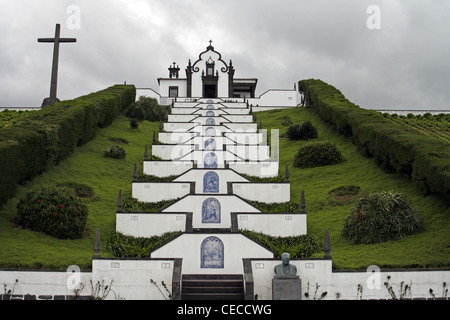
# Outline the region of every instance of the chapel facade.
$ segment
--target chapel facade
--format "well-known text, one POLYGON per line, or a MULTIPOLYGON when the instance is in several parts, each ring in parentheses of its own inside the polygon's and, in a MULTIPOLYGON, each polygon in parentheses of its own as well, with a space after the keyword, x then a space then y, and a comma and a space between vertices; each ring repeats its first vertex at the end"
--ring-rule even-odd
POLYGON ((185 69, 185 77, 180 77, 180 68, 175 62, 168 67, 169 75, 167 78, 158 78, 158 83, 160 87, 160 93, 161 97, 176 98, 242 98, 255 98, 255 90, 257 85, 258 79, 254 78, 235 78, 235 69, 231 60, 227 64, 222 58, 221 54, 215 50, 210 41, 210 45, 199 56, 197 60, 193 64, 190 59, 185 69))

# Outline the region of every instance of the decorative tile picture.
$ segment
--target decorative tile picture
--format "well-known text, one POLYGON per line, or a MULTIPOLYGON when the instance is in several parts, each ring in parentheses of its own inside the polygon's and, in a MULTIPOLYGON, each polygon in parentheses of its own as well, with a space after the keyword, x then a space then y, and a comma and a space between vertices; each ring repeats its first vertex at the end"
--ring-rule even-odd
POLYGON ((201 268, 224 268, 224 246, 222 241, 216 237, 212 236, 203 240, 201 247, 201 268))
POLYGON ((221 221, 221 208, 220 203, 217 199, 213 198, 208 198, 203 202, 202 207, 202 223, 220 223, 221 221))

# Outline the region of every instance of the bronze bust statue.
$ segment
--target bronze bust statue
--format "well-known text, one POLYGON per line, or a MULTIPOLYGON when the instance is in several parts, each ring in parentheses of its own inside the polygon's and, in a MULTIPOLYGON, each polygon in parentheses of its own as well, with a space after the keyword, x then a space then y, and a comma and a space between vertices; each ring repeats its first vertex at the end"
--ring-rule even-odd
POLYGON ((292 277, 297 275, 297 269, 295 265, 289 264, 290 258, 290 254, 288 253, 284 253, 281 255, 282 263, 282 264, 275 266, 274 269, 275 275, 279 277, 292 277))

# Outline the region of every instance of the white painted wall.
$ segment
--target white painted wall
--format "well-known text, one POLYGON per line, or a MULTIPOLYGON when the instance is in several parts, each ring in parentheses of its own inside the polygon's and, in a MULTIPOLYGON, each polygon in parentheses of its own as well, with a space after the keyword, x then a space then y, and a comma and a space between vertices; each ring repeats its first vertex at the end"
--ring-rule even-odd
POLYGON ((174 87, 178 87, 178 96, 181 97, 186 97, 187 93, 187 79, 183 78, 170 78, 166 79, 160 79, 159 82, 160 87, 159 92, 162 98, 163 97, 169 97, 169 87, 173 86, 174 87))
POLYGON ((238 230, 246 230, 263 233, 269 235, 278 237, 297 236, 307 234, 307 215, 305 214, 288 213, 284 214, 274 213, 275 214, 269 213, 251 214, 241 213, 237 215, 238 230))
POLYGON ((279 161, 266 161, 262 162, 229 162, 229 168, 235 170, 236 172, 258 177, 274 177, 278 175, 279 165, 279 161))
POLYGON ((146 237, 159 236, 168 232, 182 231, 182 232, 186 231, 186 213, 116 213, 116 231, 126 235, 130 235, 136 237, 146 237))
POLYGON ((171 161, 143 161, 143 173, 149 175, 160 177, 166 177, 174 175, 179 175, 185 172, 193 167, 193 162, 171 161))
POLYGON ((231 228, 231 212, 245 212, 256 213, 260 212, 258 209, 250 205, 246 202, 233 195, 215 195, 210 194, 206 195, 189 195, 181 199, 161 212, 182 212, 188 210, 193 212, 192 223, 193 228, 231 228), (220 223, 202 223, 202 203, 209 198, 215 198, 220 202, 221 210, 221 219, 220 223))
MULTIPOLYGON (((302 282, 302 299, 306 299, 304 293, 308 291, 308 282, 310 299, 313 300, 316 287, 316 283, 320 286, 317 293, 316 300, 324 291, 328 292, 323 300, 337 300, 337 293, 340 300, 353 300, 360 299, 361 295, 358 295, 358 285, 362 286, 362 299, 393 299, 383 283, 388 281, 387 277, 390 276, 389 282, 398 298, 401 284, 402 281, 404 285, 411 285, 411 295, 406 298, 433 298, 429 293, 429 289, 433 289, 436 298, 442 297, 442 290, 444 282, 448 284, 450 280, 450 271, 446 270, 438 271, 409 271, 401 270, 391 271, 372 268, 360 272, 356 271, 342 272, 332 271, 332 260, 312 259, 297 260, 291 259, 290 263, 297 267, 298 274, 302 282), (377 270, 373 273, 373 269, 377 270)), ((274 274, 273 268, 282 262, 279 260, 251 260, 254 282, 254 290, 260 300, 272 300, 272 281, 274 274)))
MULTIPOLYGON (((0 282, 2 285, 6 285, 6 291, 14 289, 13 294, 27 294, 39 296, 40 295, 75 295, 74 290, 67 285, 69 279, 72 274, 71 272, 63 271, 39 271, 17 270, 0 270, 0 282)), ((78 274, 80 282, 85 284, 85 288, 80 293, 80 295, 90 295, 91 293, 90 281, 92 278, 92 272, 82 272, 78 274)), ((3 288, 2 289, 2 293, 4 293, 3 288)))
POLYGON ((172 144, 183 143, 189 140, 196 135, 195 132, 179 132, 175 131, 177 132, 159 132, 158 135, 158 140, 162 143, 168 144, 172 144))
POLYGON ((157 99, 159 105, 160 101, 160 96, 157 92, 150 88, 136 88, 136 101, 138 101, 141 96, 157 99))
POLYGON ((174 180, 176 182, 187 182, 191 181, 195 182, 195 194, 204 194, 203 190, 203 179, 205 174, 211 171, 215 172, 219 178, 219 194, 227 194, 227 183, 233 181, 249 182, 244 178, 233 170, 227 169, 220 170, 214 169, 197 169, 195 170, 190 170, 174 180))
POLYGON ((218 234, 200 233, 185 233, 173 241, 151 253, 151 258, 175 257, 183 259, 182 274, 243 274, 243 263, 242 259, 248 257, 261 258, 273 258, 273 253, 257 244, 251 240, 239 233, 218 234), (202 241, 211 235, 220 238, 224 245, 224 269, 217 269, 201 268, 200 251, 202 241))
POLYGON ((265 107, 296 107, 300 103, 299 99, 299 95, 298 91, 294 90, 282 90, 270 89, 258 97, 260 98, 249 98, 248 103, 254 107, 256 106, 265 107))
POLYGON ((164 160, 169 160, 176 159, 180 158, 193 151, 194 149, 194 145, 182 144, 175 144, 173 145, 153 145, 152 148, 152 155, 157 156, 164 160))
POLYGON ((170 200, 180 198, 190 193, 190 183, 176 182, 178 183, 170 182, 132 182, 132 197, 142 202, 158 202, 164 200, 170 200))
POLYGON ((250 182, 242 183, 234 182, 232 185, 233 193, 243 198, 248 200, 269 203, 277 203, 286 202, 290 201, 290 183, 254 183, 250 182))
MULTIPOLYGON (((99 281, 109 285, 113 281, 111 287, 122 299, 131 300, 163 300, 167 299, 167 293, 161 284, 163 280, 167 287, 171 292, 174 261, 170 259, 166 260, 148 260, 144 259, 128 260, 102 259, 94 259, 92 267, 93 280, 95 284, 99 281), (160 291, 155 285, 151 283, 151 279, 157 283, 164 295, 164 297, 160 291)), ((106 300, 114 300, 114 294, 110 293, 106 300)))

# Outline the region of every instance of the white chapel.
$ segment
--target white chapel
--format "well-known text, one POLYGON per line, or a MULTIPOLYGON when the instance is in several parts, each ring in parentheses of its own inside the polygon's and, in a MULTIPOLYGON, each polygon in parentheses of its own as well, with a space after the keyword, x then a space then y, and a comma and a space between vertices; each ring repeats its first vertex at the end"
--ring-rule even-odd
MULTIPOLYGON (((260 95, 256 97, 256 88, 258 83, 258 79, 254 77, 242 78, 236 78, 235 75, 236 70, 231 59, 227 62, 223 59, 221 54, 212 45, 212 41, 209 41, 210 44, 206 47, 206 50, 200 53, 197 60, 193 64, 190 58, 183 72, 177 63, 173 62, 168 69, 168 77, 162 77, 158 78, 159 91, 148 88, 137 88, 137 99, 141 96, 147 96, 155 98, 162 105, 168 105, 175 101, 190 101, 202 98, 219 98, 225 100, 243 101, 262 110, 267 110, 270 108, 288 108, 295 107, 300 103, 299 94, 294 85, 291 89, 271 89, 266 91, 260 95)), ((256 108, 255 111, 261 111, 256 108)))

